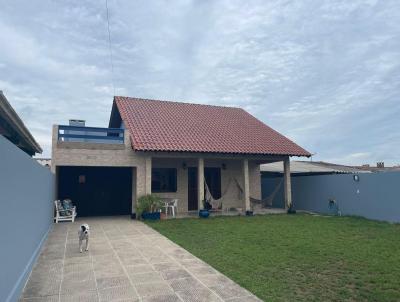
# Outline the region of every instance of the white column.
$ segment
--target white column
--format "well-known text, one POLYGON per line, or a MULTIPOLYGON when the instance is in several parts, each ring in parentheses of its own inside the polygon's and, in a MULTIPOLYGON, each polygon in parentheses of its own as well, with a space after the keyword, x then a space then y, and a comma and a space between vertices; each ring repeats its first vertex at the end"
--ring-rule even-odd
POLYGON ((204 160, 203 158, 199 158, 198 161, 198 208, 199 210, 204 208, 203 202, 204 196, 204 160))
POLYGON ((132 167, 132 204, 131 213, 136 213, 136 202, 138 197, 137 194, 137 172, 136 167, 132 167))
POLYGON ((248 159, 244 159, 243 162, 243 170, 244 188, 244 194, 245 210, 247 211, 251 211, 250 199, 250 195, 249 176, 249 172, 248 159))
POLYGON ((292 202, 291 188, 290 163, 290 159, 288 156, 284 161, 283 163, 284 167, 284 193, 285 209, 289 208, 291 206, 292 202))
POLYGON ((145 188, 145 193, 147 194, 151 194, 151 187, 152 177, 151 179, 152 173, 152 159, 149 155, 145 160, 146 175, 145 188))

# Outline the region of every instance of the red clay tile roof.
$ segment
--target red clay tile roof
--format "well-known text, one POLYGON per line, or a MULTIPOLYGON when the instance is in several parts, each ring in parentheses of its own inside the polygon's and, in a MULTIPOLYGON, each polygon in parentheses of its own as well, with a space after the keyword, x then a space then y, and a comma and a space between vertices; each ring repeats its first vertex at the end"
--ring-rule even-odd
POLYGON ((155 151, 224 153, 270 155, 310 156, 310 153, 263 123, 242 109, 236 108, 163 101, 116 96, 114 100, 123 121, 131 136, 132 146, 135 151, 155 151))

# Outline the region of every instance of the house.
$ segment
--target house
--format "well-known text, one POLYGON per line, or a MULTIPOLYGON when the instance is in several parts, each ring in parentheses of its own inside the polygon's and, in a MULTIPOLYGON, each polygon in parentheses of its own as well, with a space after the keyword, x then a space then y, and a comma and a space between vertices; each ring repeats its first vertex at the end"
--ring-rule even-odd
POLYGON ((197 211, 202 208, 206 190, 216 199, 223 198, 223 208, 228 209, 251 210, 250 198, 261 199, 260 164, 283 161, 285 169, 285 194, 286 206, 291 205, 290 176, 290 156, 302 156, 309 157, 311 154, 290 140, 269 127, 242 109, 237 108, 174 102, 115 96, 113 102, 108 128, 86 127, 83 121, 73 121, 72 125, 57 125, 53 126, 52 149, 52 170, 56 174, 58 198, 71 198, 77 205, 79 214, 84 216, 103 215, 134 214, 137 197, 152 193, 164 198, 179 198, 178 211, 183 212, 197 211))
POLYGON ((399 172, 400 170, 400 166, 399 164, 392 166, 385 166, 385 163, 383 162, 377 162, 375 167, 368 164, 366 164, 356 167, 364 171, 375 173, 386 172, 399 172))

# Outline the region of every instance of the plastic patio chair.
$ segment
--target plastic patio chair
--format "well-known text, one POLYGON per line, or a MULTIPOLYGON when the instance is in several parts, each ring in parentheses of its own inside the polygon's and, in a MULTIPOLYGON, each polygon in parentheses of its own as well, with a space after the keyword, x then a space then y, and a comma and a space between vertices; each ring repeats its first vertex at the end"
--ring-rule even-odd
POLYGON ((167 202, 165 202, 165 207, 164 205, 166 217, 168 216, 168 210, 171 209, 172 215, 174 217, 175 217, 178 211, 178 199, 172 199, 171 201, 167 202))

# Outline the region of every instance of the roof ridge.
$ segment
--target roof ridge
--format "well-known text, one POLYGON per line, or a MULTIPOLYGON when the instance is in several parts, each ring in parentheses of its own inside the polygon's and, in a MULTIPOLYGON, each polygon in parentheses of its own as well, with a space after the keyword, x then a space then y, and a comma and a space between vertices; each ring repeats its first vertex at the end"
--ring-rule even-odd
POLYGON ((237 109, 245 111, 243 108, 235 106, 231 106, 217 105, 209 104, 193 103, 181 101, 171 100, 167 100, 153 99, 136 97, 122 96, 114 96, 114 99, 121 98, 133 100, 149 101, 154 102, 170 103, 183 104, 189 105, 200 106, 215 107, 222 108, 227 109, 225 108, 232 109, 237 109))

